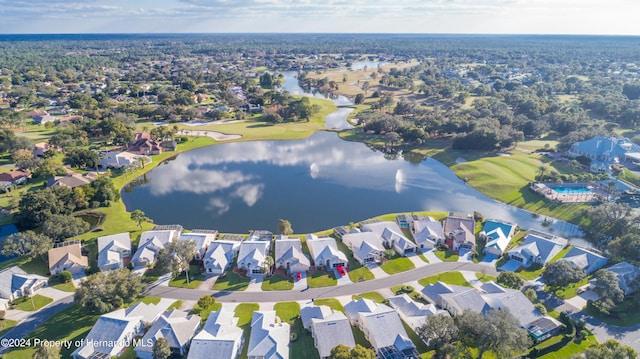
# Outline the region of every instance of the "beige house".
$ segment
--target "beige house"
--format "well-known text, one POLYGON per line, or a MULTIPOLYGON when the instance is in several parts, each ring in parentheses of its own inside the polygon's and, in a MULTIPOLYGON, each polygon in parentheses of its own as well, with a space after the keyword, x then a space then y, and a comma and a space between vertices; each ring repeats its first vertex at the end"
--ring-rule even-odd
POLYGON ((61 242, 58 247, 53 248, 48 251, 49 265, 49 270, 52 275, 57 275, 64 270, 71 272, 73 275, 82 274, 88 265, 88 257, 81 255, 81 245, 79 241, 61 242))

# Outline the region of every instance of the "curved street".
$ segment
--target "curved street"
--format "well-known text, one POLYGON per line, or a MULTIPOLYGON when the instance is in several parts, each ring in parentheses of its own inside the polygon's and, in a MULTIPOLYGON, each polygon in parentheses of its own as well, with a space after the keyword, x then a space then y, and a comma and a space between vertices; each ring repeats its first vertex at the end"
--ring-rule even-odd
POLYGON ((462 270, 480 272, 496 277, 498 273, 494 266, 464 262, 443 262, 429 264, 423 267, 414 269, 382 278, 340 286, 313 288, 298 291, 294 290, 253 292, 239 291, 208 291, 161 286, 152 287, 146 292, 150 295, 179 300, 196 300, 205 295, 213 295, 219 302, 280 302, 310 299, 331 298, 368 292, 390 287, 445 272, 462 270))

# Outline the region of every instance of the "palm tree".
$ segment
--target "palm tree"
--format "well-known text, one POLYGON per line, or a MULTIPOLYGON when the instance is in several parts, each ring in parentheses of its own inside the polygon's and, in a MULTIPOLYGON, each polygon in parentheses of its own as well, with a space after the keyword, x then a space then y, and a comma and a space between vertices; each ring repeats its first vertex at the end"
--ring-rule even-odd
POLYGON ((271 268, 274 264, 274 260, 272 256, 266 256, 264 261, 262 264, 262 268, 263 272, 270 272, 271 268))

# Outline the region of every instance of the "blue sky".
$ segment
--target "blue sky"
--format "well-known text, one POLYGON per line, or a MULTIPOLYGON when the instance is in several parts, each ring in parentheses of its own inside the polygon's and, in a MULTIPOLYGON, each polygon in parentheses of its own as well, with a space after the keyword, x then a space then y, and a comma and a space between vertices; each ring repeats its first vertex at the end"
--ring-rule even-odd
POLYGON ((636 17, 640 10, 640 1, 636 0, 366 0, 106 0, 0 0, 0 33, 113 33, 248 32, 383 33, 476 33, 517 34, 605 34, 640 35, 640 29, 636 17))

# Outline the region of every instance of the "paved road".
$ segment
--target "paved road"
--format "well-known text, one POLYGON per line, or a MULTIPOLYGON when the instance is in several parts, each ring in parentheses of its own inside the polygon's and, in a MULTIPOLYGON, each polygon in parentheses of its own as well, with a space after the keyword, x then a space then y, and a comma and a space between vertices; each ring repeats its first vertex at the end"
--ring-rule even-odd
POLYGON ((340 296, 358 294, 390 287, 440 273, 444 272, 462 270, 478 272, 484 271, 487 275, 497 276, 498 272, 495 268, 487 265, 470 263, 450 262, 443 262, 430 264, 424 267, 407 271, 387 277, 341 286, 314 288, 298 291, 293 290, 282 291, 249 292, 241 291, 205 291, 180 288, 157 286, 149 289, 148 294, 165 298, 184 300, 196 300, 202 296, 213 294, 216 299, 221 302, 278 302, 325 298, 334 298, 340 296))
MULTIPOLYGON (((19 324, 7 332, 2 338, 13 339, 17 339, 26 337, 30 333, 51 317, 73 303, 73 295, 69 295, 32 314, 19 324)), ((0 355, 10 348, 0 346, 0 355)))

